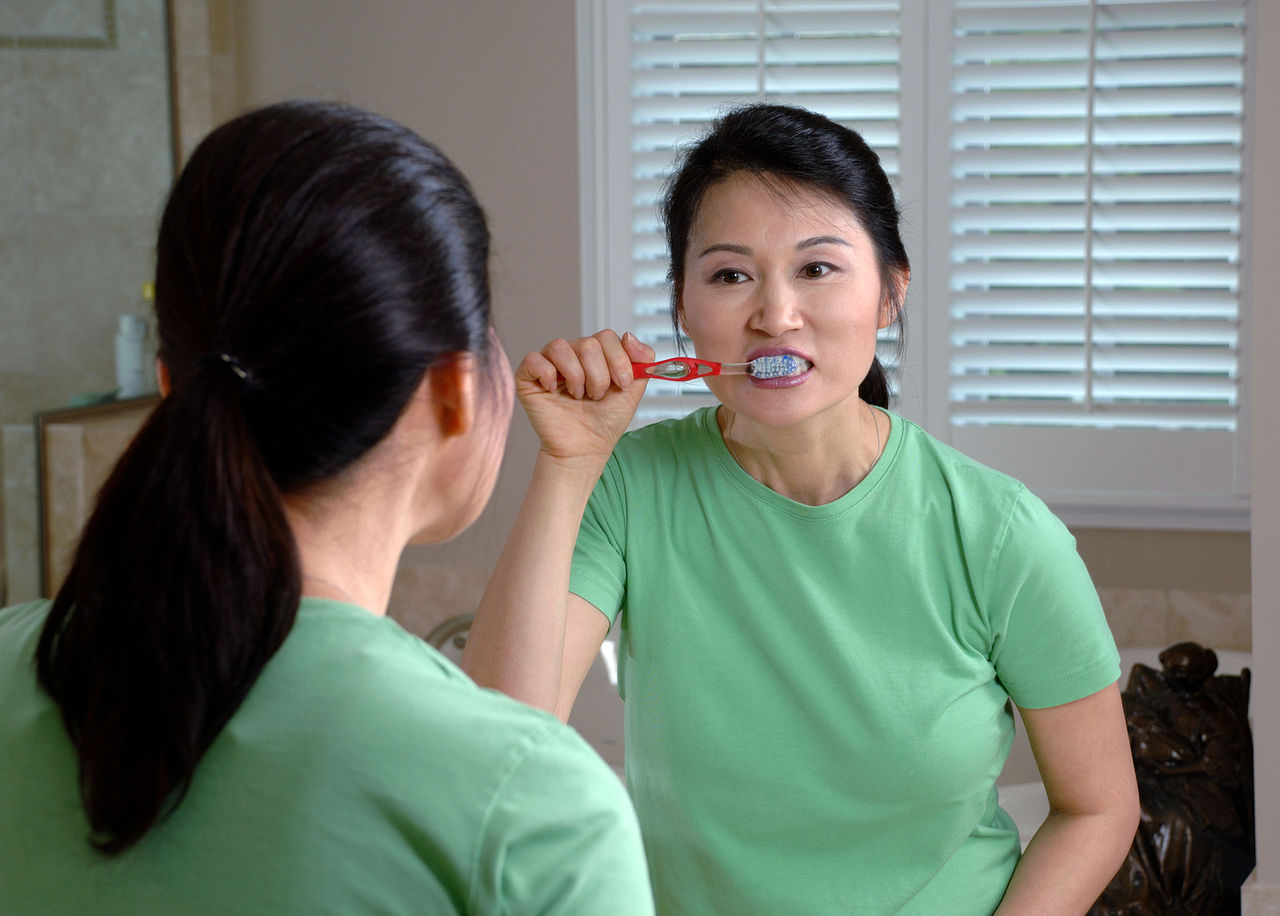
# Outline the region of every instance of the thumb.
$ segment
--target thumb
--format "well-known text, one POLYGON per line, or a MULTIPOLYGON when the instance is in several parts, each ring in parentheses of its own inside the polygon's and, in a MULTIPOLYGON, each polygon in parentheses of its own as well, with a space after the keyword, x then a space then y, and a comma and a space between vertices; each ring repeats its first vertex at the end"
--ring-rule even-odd
POLYGON ((629 331, 624 334, 622 341, 628 355, 634 362, 649 362, 654 360, 656 354, 653 348, 640 341, 635 335, 629 331))

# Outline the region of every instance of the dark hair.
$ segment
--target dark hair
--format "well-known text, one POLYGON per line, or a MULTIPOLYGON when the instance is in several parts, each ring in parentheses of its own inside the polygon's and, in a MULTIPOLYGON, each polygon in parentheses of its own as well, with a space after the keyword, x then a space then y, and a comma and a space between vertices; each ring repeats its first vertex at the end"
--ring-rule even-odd
POLYGON ((157 252, 156 305, 161 359, 170 371, 171 390, 151 414, 105 482, 41 634, 36 657, 39 682, 57 703, 78 757, 80 790, 96 846, 107 854, 123 851, 181 803, 199 761, 292 628, 301 592, 300 560, 280 497, 329 482, 387 436, 428 368, 446 353, 470 351, 491 365, 487 227, 467 182, 442 153, 402 125, 357 109, 317 102, 291 102, 244 114, 212 132, 195 151, 172 190, 161 221, 157 252))
MULTIPOLYGON (((896 320, 901 321, 901 301, 896 301, 900 285, 893 281, 909 272, 909 262, 898 230, 899 212, 892 189, 877 156, 857 132, 816 113, 800 108, 767 104, 754 104, 731 110, 716 120, 703 138, 683 154, 667 184, 661 205, 670 257, 668 279, 672 286, 671 318, 678 340, 687 246, 705 196, 714 185, 736 174, 747 173, 824 192, 845 203, 873 242, 884 294, 895 298, 891 305, 896 320)), ((888 386, 883 367, 877 357, 860 386, 860 396, 869 403, 888 407, 888 386)))

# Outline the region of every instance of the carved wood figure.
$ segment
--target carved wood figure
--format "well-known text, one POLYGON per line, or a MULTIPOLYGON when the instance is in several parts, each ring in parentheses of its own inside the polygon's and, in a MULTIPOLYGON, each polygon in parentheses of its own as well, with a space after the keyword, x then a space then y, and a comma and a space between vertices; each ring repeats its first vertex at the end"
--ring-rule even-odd
POLYGON ((1186 641, 1169 647, 1159 655, 1163 671, 1135 664, 1123 697, 1142 806, 1140 825, 1128 858, 1091 911, 1094 916, 1129 914, 1223 914, 1240 912, 1240 887, 1254 866, 1252 739, 1248 719, 1250 673, 1214 676, 1218 663, 1214 651, 1186 641))

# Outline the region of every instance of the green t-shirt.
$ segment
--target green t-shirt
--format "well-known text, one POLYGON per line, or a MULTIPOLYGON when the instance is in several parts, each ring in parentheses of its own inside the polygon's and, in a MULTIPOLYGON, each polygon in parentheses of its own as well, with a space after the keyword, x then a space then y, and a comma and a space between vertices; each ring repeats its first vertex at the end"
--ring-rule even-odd
POLYGON ((611 618, 620 611, 620 690, 626 702, 627 781, 639 814, 658 910, 663 913, 871 913, 990 914, 1001 898, 1020 854, 1017 828, 998 805, 994 784, 1009 751, 1014 727, 1009 698, 1026 708, 1058 705, 1092 694, 1119 678, 1118 655, 1091 582, 1067 529, 1021 483, 973 462, 896 415, 882 458, 852 492, 816 508, 791 501, 750 478, 727 452, 710 408, 626 434, 608 464, 586 511, 575 553, 571 589, 611 618))
POLYGON ((0 612, 0 912, 29 914, 233 914, 652 913, 643 854, 631 804, 619 780, 577 735, 552 717, 477 686, 439 653, 395 624, 348 604, 304 598, 294 628, 198 766, 189 792, 176 812, 129 850, 115 858, 103 858, 88 845, 88 826, 76 787, 76 762, 57 709, 34 680, 33 653, 48 603, 25 604, 0 612))

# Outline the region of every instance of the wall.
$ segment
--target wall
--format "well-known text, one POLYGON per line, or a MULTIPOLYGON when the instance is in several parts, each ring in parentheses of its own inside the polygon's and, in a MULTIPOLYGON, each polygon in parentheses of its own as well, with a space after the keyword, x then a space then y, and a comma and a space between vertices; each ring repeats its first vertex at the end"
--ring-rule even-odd
MULTIPOLYGON (((336 0, 247 0, 234 6, 234 39, 241 103, 252 106, 298 95, 345 101, 395 117, 437 144, 466 172, 487 212, 493 236, 493 282, 496 322, 513 363, 552 337, 572 334, 579 321, 578 194, 574 18, 573 0, 513 3, 502 0, 371 0, 357 4, 336 0)), ((536 445, 527 423, 517 410, 506 460, 494 499, 479 523, 450 544, 408 550, 392 600, 392 614, 421 632, 440 618, 475 606, 523 494, 536 445)))
POLYGON ((1078 549, 1094 580, 1117 642, 1121 647, 1164 646, 1189 639, 1217 649, 1247 650, 1251 647, 1250 542, 1249 533, 1110 529, 1073 529, 1078 549))
POLYGON ((0 0, 0 419, 7 442, 0 460, 9 459, 4 492, 11 502, 0 551, 0 597, 15 600, 36 595, 35 532, 32 418, 34 411, 67 405, 73 396, 115 388, 113 337, 120 312, 146 313, 140 289, 151 275, 155 225, 171 176, 167 46, 164 0, 0 0))
POLYGON ((1257 112, 1253 126, 1254 176, 1251 222, 1246 228, 1252 256, 1249 283, 1253 304, 1250 328, 1254 358, 1249 369, 1252 419, 1252 590, 1253 598, 1252 633, 1254 676, 1251 710, 1255 744, 1257 858, 1256 882, 1245 888, 1243 916, 1280 913, 1280 702, 1280 591, 1280 443, 1280 413, 1275 396, 1280 390, 1280 362, 1274 357, 1280 344, 1280 309, 1276 308, 1275 291, 1280 288, 1280 262, 1269 250, 1280 235, 1280 183, 1273 151, 1280 147, 1280 107, 1271 88, 1280 84, 1280 4, 1263 0, 1256 3, 1254 59, 1257 112))

